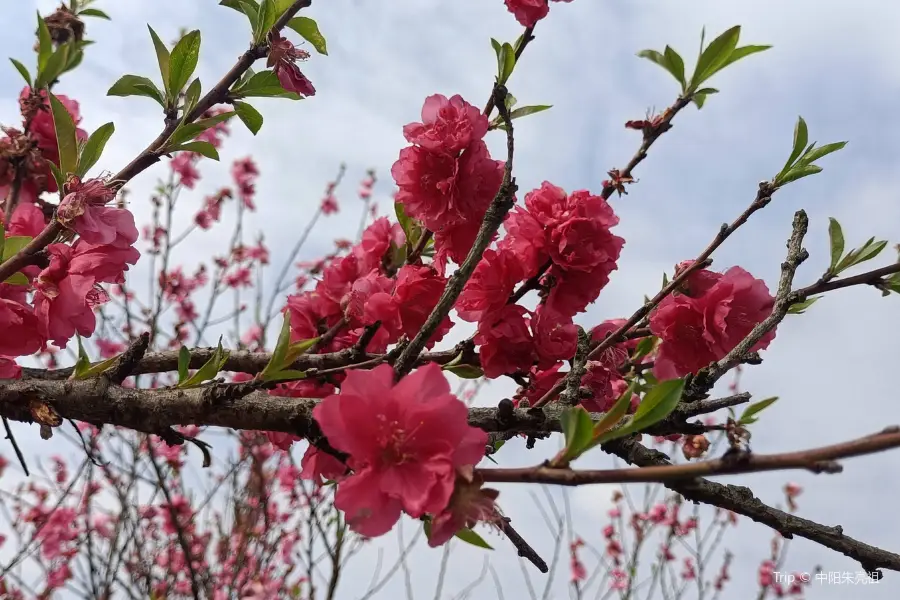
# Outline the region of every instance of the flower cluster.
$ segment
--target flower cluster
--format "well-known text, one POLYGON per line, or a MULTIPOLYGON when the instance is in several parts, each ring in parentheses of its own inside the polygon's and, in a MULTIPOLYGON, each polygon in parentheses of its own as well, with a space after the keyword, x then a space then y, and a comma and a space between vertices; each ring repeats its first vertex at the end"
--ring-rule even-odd
MULTIPOLYGON (((392 224, 383 217, 375 220, 364 232, 360 243, 351 247, 346 255, 335 258, 322 268, 322 275, 314 290, 301 292, 287 298, 287 311, 291 321, 292 341, 317 338, 335 326, 341 330, 320 350, 335 351, 353 346, 368 326, 381 323, 366 350, 370 352, 384 352, 389 344, 396 343, 401 335, 414 336, 438 301, 447 281, 430 266, 405 265, 395 271, 392 254, 406 243, 405 236, 399 224, 392 224)), ((439 341, 452 325, 448 318, 442 325, 429 344, 439 341)))
MULTIPOLYGON (((733 267, 722 274, 703 269, 696 270, 689 275, 680 293, 667 296, 651 314, 650 329, 661 341, 654 366, 654 374, 662 380, 694 373, 725 356, 745 338, 754 327, 770 315, 775 303, 765 283, 739 267, 733 267)), ((774 327, 748 351, 753 352, 767 348, 776 335, 774 327)), ((691 265, 690 260, 676 266, 676 274, 691 265)))
MULTIPOLYGON (((0 377, 18 377, 21 372, 14 359, 46 349, 48 341, 63 349, 74 335, 90 336, 95 329, 94 307, 107 301, 108 297, 100 283, 124 283, 124 273, 137 262, 140 254, 133 246, 139 236, 133 216, 127 209, 108 205, 116 196, 115 189, 102 179, 82 179, 70 174, 65 182, 57 212, 57 223, 79 236, 74 244, 54 243, 46 247, 41 262, 24 267, 15 277, 0 285, 0 328, 5 332, 0 347, 0 377)), ((50 164, 59 165, 55 126, 50 112, 46 93, 25 88, 19 97, 26 134, 6 129, 7 137, 0 140, 0 197, 6 198, 15 183, 10 177, 19 179, 15 208, 8 223, 4 223, 4 244, 21 247, 44 230, 48 222, 37 198, 41 193, 57 191, 56 181, 50 174, 50 164), (16 168, 25 170, 16 174, 16 168)), ((63 96, 57 96, 76 124, 80 121, 77 102, 63 96)), ((83 142, 86 133, 78 128, 75 135, 83 142)))
POLYGON ((610 231, 619 221, 606 199, 583 190, 570 193, 545 181, 541 187, 527 194, 524 207, 518 207, 508 215, 504 224, 506 235, 498 244, 497 249, 487 251, 455 304, 461 319, 479 323, 475 341, 479 345, 483 371, 489 378, 517 371, 527 372, 534 366, 541 370, 553 369, 557 362, 574 356, 578 330, 571 319, 596 299, 615 268, 625 241, 610 231), (517 284, 525 280, 538 278, 542 294, 541 303, 533 312, 509 301, 517 284))
POLYGON ((458 264, 463 261, 474 241, 488 207, 498 191, 502 180, 504 162, 492 159, 483 138, 490 127, 487 117, 457 94, 450 98, 437 94, 427 97, 422 110, 422 122, 408 124, 403 128, 404 137, 413 145, 403 149, 391 172, 399 189, 395 200, 404 206, 406 213, 417 220, 434 233, 436 255, 435 266, 442 275, 449 258, 458 264))

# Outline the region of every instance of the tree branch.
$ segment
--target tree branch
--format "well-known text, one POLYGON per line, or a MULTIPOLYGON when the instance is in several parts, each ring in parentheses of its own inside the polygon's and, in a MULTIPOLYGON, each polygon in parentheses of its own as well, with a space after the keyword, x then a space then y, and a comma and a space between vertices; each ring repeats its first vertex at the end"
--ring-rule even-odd
POLYGON ((550 484, 572 486, 599 484, 679 481, 704 476, 712 476, 795 469, 804 469, 817 473, 837 473, 843 470, 834 460, 876 453, 900 447, 900 427, 894 426, 872 435, 838 444, 796 452, 764 455, 755 454, 729 455, 720 459, 672 465, 648 466, 628 469, 578 470, 542 466, 521 468, 484 468, 475 470, 486 482, 510 482, 550 484))
MULTIPOLYGON (((749 488, 743 486, 725 485, 699 478, 693 481, 664 484, 670 489, 694 502, 708 504, 746 516, 781 533, 784 538, 791 539, 796 535, 831 549, 859 562, 865 571, 874 572, 881 567, 900 572, 900 555, 878 548, 844 535, 841 526, 830 527, 782 511, 769 506, 757 499, 749 488)), ((613 441, 603 446, 604 450, 618 456, 630 464, 646 467, 670 464, 665 454, 646 448, 634 439, 613 441)))

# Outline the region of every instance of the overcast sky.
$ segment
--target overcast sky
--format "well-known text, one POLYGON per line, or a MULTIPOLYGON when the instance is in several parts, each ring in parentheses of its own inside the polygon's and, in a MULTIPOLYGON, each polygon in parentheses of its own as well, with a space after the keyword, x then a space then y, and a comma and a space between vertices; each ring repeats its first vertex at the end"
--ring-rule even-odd
MULTIPOLYGON (((900 137, 895 115, 900 83, 899 10, 886 2, 805 0, 740 2, 637 0, 629 2, 579 0, 553 4, 508 85, 521 104, 553 104, 553 109, 517 122, 516 178, 523 193, 547 180, 565 188, 599 191, 609 169, 623 166, 640 144, 640 133, 624 129, 624 122, 671 104, 679 90, 669 75, 634 52, 673 45, 691 65, 704 24, 708 38, 733 25, 743 24, 741 43, 772 44, 775 48, 733 66, 710 83, 721 91, 701 110, 686 108, 639 169, 629 195, 612 201, 622 221, 616 232, 627 240, 617 273, 581 322, 586 325, 631 314, 659 285, 663 271, 701 252, 722 222, 732 220, 753 199, 758 182, 773 177, 789 155, 793 126, 799 114, 809 123, 811 141, 850 141, 845 151, 823 160, 824 173, 789 186, 714 256, 717 270, 739 264, 775 287, 793 212, 804 207, 810 216, 809 259, 797 275, 797 285, 813 283, 827 264, 827 219, 835 216, 843 224, 848 246, 874 236, 897 244, 900 221, 900 137)), ((490 37, 512 42, 522 30, 500 0, 319 1, 303 13, 316 19, 328 41, 329 57, 315 55, 303 68, 318 90, 316 97, 297 103, 281 100, 253 101, 267 121, 256 138, 235 122, 218 165, 206 160, 186 223, 205 196, 227 182, 230 161, 251 154, 262 170, 251 229, 264 229, 276 265, 292 244, 342 161, 349 167, 339 213, 315 231, 302 256, 310 259, 331 250, 334 237, 354 237, 360 208, 353 192, 368 167, 378 171, 376 194, 383 215, 390 212, 391 166, 404 144, 402 125, 417 120, 425 96, 459 94, 477 106, 488 98, 495 66, 490 37)), ((742 385, 758 399, 777 394, 781 399, 752 430, 756 452, 785 451, 850 439, 899 422, 892 372, 900 357, 898 301, 870 289, 847 289, 829 295, 804 315, 788 317, 760 366, 747 370, 742 385)), ((77 98, 88 131, 111 119, 118 128, 97 167, 115 172, 155 137, 162 125, 158 105, 147 99, 105 97, 105 91, 124 72, 154 77, 157 68, 145 23, 171 41, 182 27, 202 29, 200 76, 206 89, 222 75, 248 45, 245 18, 211 0, 99 1, 114 22, 88 21, 89 48, 83 66, 60 82, 58 92, 77 98)), ((793 480, 805 487, 800 514, 878 546, 899 550, 900 526, 893 517, 899 489, 891 477, 897 453, 849 460, 843 475, 771 474, 739 477, 765 502, 780 504, 784 482, 793 480)), ((736 555, 729 598, 749 598, 773 532, 747 521, 724 542, 736 555)), ((34 9, 49 13, 55 2, 4 2, 5 35, 0 40, 0 53, 32 65, 34 9)), ((575 529, 587 540, 600 546, 610 488, 581 488, 571 493, 575 529)), ((505 485, 500 504, 538 550, 551 542, 526 488, 505 485)), ((858 571, 858 564, 810 542, 794 541, 785 570, 858 571)), ((491 559, 509 599, 527 593, 512 547, 493 536, 491 559)), ((838 585, 816 585, 807 596, 813 599, 890 598, 898 576, 890 572, 883 583, 850 590, 838 585)), ((462 546, 451 557, 447 591, 451 596, 479 574, 484 553, 462 546)), ((412 557, 415 598, 432 597, 441 552, 423 550, 412 557)), ((20 77, 11 66, 0 68, 0 123, 15 125, 20 77)), ((497 456, 501 465, 532 465, 553 452, 558 443, 549 440, 527 453, 522 442, 510 442, 497 456)), ((159 164, 130 183, 132 209, 141 223, 149 218, 148 192, 166 167, 159 164)), ((188 265, 221 241, 223 228, 193 235, 181 259, 188 265)), ((340 597, 352 598, 367 582, 375 559, 372 551, 360 558, 340 597)), ((567 598, 568 563, 563 555, 549 598, 567 598)), ((505 383, 485 387, 478 401, 492 405, 513 390, 505 383)), ((34 429, 19 434, 29 450, 47 451, 34 429)), ((487 581, 471 597, 495 598, 494 587, 487 581)), ((491 133, 488 144, 501 157, 502 138, 491 133)), ((382 596, 403 595, 401 577, 382 596)), ((609 464, 605 457, 587 457, 584 466, 609 464)), ((886 251, 879 265, 895 257, 886 251)))

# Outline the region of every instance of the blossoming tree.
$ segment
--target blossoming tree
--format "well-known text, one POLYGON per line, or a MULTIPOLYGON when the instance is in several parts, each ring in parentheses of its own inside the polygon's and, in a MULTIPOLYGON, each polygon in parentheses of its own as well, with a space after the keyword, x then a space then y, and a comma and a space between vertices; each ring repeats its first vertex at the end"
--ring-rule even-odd
POLYGON ((174 216, 180 192, 195 187, 198 161, 214 159, 236 121, 256 135, 265 124, 254 98, 297 100, 318 95, 298 64, 313 57, 291 39, 302 38, 318 58, 328 54, 325 37, 307 11, 311 0, 222 0, 250 24, 250 46, 219 81, 206 89, 195 75, 201 48, 201 31, 188 31, 172 46, 148 28, 160 71, 153 78, 128 73, 110 84, 109 96, 148 98, 165 113, 160 134, 115 174, 92 173, 117 125, 109 122, 90 134, 79 127, 82 106, 56 89, 91 50, 84 22, 108 16, 89 0, 72 0, 38 22, 34 57, 10 59, 26 83, 19 96, 21 122, 5 128, 0 143, 0 196, 3 200, 0 269, 0 412, 25 480, 5 497, 21 544, 0 574, 3 597, 51 596, 65 588, 88 597, 335 597, 344 563, 360 546, 397 529, 403 515, 418 521, 430 547, 446 546, 454 538, 489 549, 478 529, 493 528, 510 541, 507 550, 548 572, 544 549, 534 547, 512 526, 517 514, 490 483, 577 485, 656 483, 647 505, 624 524, 619 491, 592 575, 581 558, 588 543, 569 525, 570 588, 579 598, 592 584, 630 598, 638 587, 680 598, 694 581, 698 595, 725 587, 730 559, 713 568, 705 534, 674 573, 674 543, 701 530, 697 516, 679 516, 685 500, 715 507, 705 530, 715 541, 740 514, 770 526, 779 534, 760 570, 761 595, 802 594, 804 581, 775 579, 785 538, 799 535, 852 558, 877 581, 883 569, 900 570, 900 557, 793 514, 799 487, 786 486, 787 511, 764 504, 743 488, 711 482, 703 476, 785 469, 836 472, 838 459, 900 447, 900 430, 894 427, 858 440, 785 454, 761 455, 749 451, 750 428, 775 398, 752 402, 748 392, 710 399, 712 388, 728 374, 760 362, 786 315, 802 313, 822 296, 851 286, 871 286, 887 296, 900 292, 900 261, 867 271, 857 266, 877 258, 889 242, 872 239, 848 252, 839 222, 830 221, 830 268, 810 285, 795 285, 808 226, 806 212, 797 211, 775 289, 740 266, 711 270, 713 253, 784 187, 822 170, 818 163, 845 143, 809 144, 807 124, 799 118, 787 160, 774 177, 759 184, 754 200, 695 256, 680 260, 658 290, 628 317, 581 325, 575 321, 602 295, 625 248, 614 205, 634 182, 633 173, 681 112, 715 99, 711 82, 722 69, 770 47, 739 44, 740 26, 704 40, 692 72, 673 48, 638 53, 673 76, 680 88, 674 103, 660 113, 625 125, 641 134, 638 151, 595 190, 571 190, 549 180, 530 192, 517 188, 514 165, 517 121, 550 106, 517 106, 510 78, 550 12, 566 9, 558 0, 506 0, 506 6, 525 31, 513 42, 494 41, 497 76, 485 85, 486 105, 437 94, 424 98, 420 119, 402 128, 407 145, 389 171, 397 187, 394 216, 378 217, 369 201, 376 171, 362 182, 363 215, 357 242, 340 242, 334 254, 293 266, 315 221, 337 211, 342 168, 289 253, 268 299, 261 288, 271 258, 262 240, 247 245, 241 215, 253 210, 258 167, 250 157, 233 162, 231 185, 208 197, 187 226, 174 216), (236 225, 226 252, 189 275, 174 263, 177 246, 195 230, 216 228, 229 201, 236 207, 236 225), (34 423, 44 439, 73 443, 80 460, 54 459, 50 471, 32 474, 8 422, 34 423), (486 462, 507 441, 555 436, 562 442, 555 457, 530 467, 489 466, 486 462), (126 185, 164 158, 171 167, 152 198, 153 218, 141 235, 125 200, 126 185), (466 404, 480 379, 516 381, 518 393, 480 408, 466 404), (605 451, 634 466, 603 470, 578 468, 582 455, 605 451), (662 536, 646 581, 637 576, 638 556, 653 531, 662 536), (152 277, 148 294, 135 294, 129 268, 150 260, 152 277), (35 588, 14 570, 28 558, 45 571, 45 584, 35 588), (454 344, 442 344, 459 321, 474 324, 475 334, 454 344), (493 158, 484 139, 491 134, 505 139, 505 156, 493 158), (227 456, 209 448, 216 434, 231 440, 235 453, 227 456), (255 292, 255 315, 247 319, 240 290, 255 292), (206 337, 220 325, 230 341, 207 348, 206 337), (647 439, 673 446, 685 460, 648 448, 647 439), (234 306, 223 319, 212 316, 234 291, 234 306), (191 463, 202 464, 209 476, 188 474, 191 463), (59 366, 67 350, 74 365, 59 366))

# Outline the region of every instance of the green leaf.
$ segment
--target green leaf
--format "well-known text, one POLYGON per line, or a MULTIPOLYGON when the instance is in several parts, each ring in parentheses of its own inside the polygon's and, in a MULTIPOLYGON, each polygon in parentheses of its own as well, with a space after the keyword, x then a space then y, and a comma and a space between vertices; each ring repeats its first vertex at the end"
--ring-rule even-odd
POLYGON ((255 136, 260 129, 263 123, 263 116, 252 106, 246 103, 235 101, 233 104, 235 111, 240 119, 251 132, 255 136))
POLYGON ((788 314, 804 314, 807 309, 819 299, 822 297, 820 296, 816 296, 805 299, 806 300, 792 304, 788 309, 788 314))
POLYGON ((813 148, 814 145, 809 147, 802 157, 798 161, 797 166, 810 164, 823 157, 839 150, 846 146, 847 142, 843 140, 843 142, 830 143, 818 148, 813 148))
POLYGON ((681 398, 685 384, 684 378, 662 381, 656 385, 646 394, 636 410, 630 425, 635 431, 647 428, 664 419, 676 408, 681 398))
POLYGON ((874 238, 870 238, 862 248, 850 252, 841 262, 837 267, 837 274, 849 268, 875 258, 879 254, 883 251, 887 244, 887 241, 883 241, 873 242, 874 238))
POLYGON ((61 197, 62 197, 65 183, 66 179, 56 164, 51 161, 47 161, 47 165, 48 165, 51 171, 58 188, 61 197))
POLYGON ((163 94, 152 81, 145 77, 133 75, 124 75, 108 90, 107 95, 112 96, 126 97, 131 96, 141 96, 152 98, 164 108, 166 104, 163 94))
POLYGON ((195 78, 191 83, 186 90, 184 100, 182 122, 184 122, 193 110, 199 100, 201 92, 201 83, 199 78, 195 78))
POLYGON ((219 4, 233 9, 247 16, 252 30, 255 26, 255 24, 258 17, 259 5, 255 0, 222 0, 219 4))
POLYGON ((484 376, 483 370, 477 366, 464 364, 460 364, 458 365, 445 365, 443 369, 463 379, 478 379, 484 376))
POLYGON ((649 49, 641 50, 636 54, 638 57, 646 59, 662 67, 668 71, 669 69, 667 61, 663 54, 655 50, 649 49))
POLYGON ((298 357, 304 354, 320 340, 320 337, 316 337, 311 339, 303 340, 290 344, 287 352, 285 356, 283 366, 288 366, 294 363, 298 357))
POLYGON ((30 88, 32 83, 30 74, 27 68, 20 62, 15 59, 11 58, 9 59, 14 66, 24 79, 30 88))
POLYGON ((565 451, 563 456, 564 460, 571 460, 580 455, 583 450, 591 441, 593 437, 594 424, 590 417, 589 413, 580 405, 565 410, 560 417, 560 423, 566 443, 565 451))
MULTIPOLYGON (((501 65, 500 60, 502 48, 502 44, 494 38, 491 38, 491 43, 493 48, 499 65, 501 65)), ((498 65, 498 75, 500 70, 498 65)))
POLYGON ((686 86, 685 75, 685 68, 683 60, 679 54, 667 44, 664 51, 664 57, 667 69, 676 79, 681 85, 684 90, 686 86))
POLYGON ((78 379, 90 366, 90 360, 82 344, 81 336, 76 334, 78 350, 77 360, 73 372, 72 379, 78 379))
POLYGON ((71 64, 70 54, 73 48, 73 43, 69 42, 58 47, 49 57, 44 67, 40 72, 35 82, 35 86, 39 87, 43 87, 55 81, 71 64))
POLYGON ((166 46, 148 23, 148 28, 154 45, 162 81, 164 85, 166 96, 171 101, 175 93, 170 87, 170 68, 171 58, 170 53, 166 46))
POLYGON ((293 30, 311 44, 317 52, 323 55, 327 55, 327 44, 325 38, 321 33, 316 22, 312 19, 305 17, 296 17, 287 22, 287 26, 293 30))
POLYGON ((115 130, 114 124, 111 122, 101 126, 88 138, 81 151, 76 172, 79 177, 82 177, 94 166, 101 156, 107 142, 115 130))
POLYGON ((193 152, 214 160, 219 160, 219 155, 217 149, 209 141, 191 141, 169 149, 170 152, 183 151, 193 152))
POLYGON ((698 109, 700 109, 704 106, 706 99, 708 95, 715 94, 719 92, 719 90, 712 88, 704 88, 697 91, 692 95, 692 101, 694 102, 698 109))
POLYGON ((829 218, 829 230, 830 246, 831 260, 829 270, 833 272, 835 268, 838 264, 843 254, 845 242, 841 227, 838 221, 833 218, 829 218))
POLYGON ((282 325, 275 347, 268 362, 261 373, 261 379, 266 380, 267 375, 281 370, 290 364, 285 361, 290 344, 291 329, 290 326, 290 319, 288 315, 284 313, 282 325))
POLYGON ((455 537, 471 545, 490 550, 494 549, 478 534, 471 529, 467 528, 464 528, 455 533, 455 537))
POLYGON ((78 376, 72 379, 85 379, 96 376, 113 367, 117 362, 121 355, 117 355, 91 366, 85 370, 78 376))
POLYGON ((253 74, 250 78, 234 87, 230 91, 231 95, 236 98, 247 97, 283 97, 298 100, 303 98, 300 95, 293 92, 287 92, 281 85, 276 74, 272 71, 263 71, 253 74))
POLYGON ((231 112, 221 113, 209 118, 199 120, 193 123, 181 125, 174 131, 167 144, 169 146, 177 146, 196 137, 206 130, 221 122, 228 120, 235 115, 234 111, 231 112))
POLYGON ((33 238, 28 236, 11 236, 5 238, 2 248, 2 262, 7 260, 16 254, 29 243, 31 242, 33 238))
POLYGON ((822 168, 816 165, 805 165, 793 168, 784 175, 776 178, 776 183, 781 186, 805 177, 811 175, 816 174, 822 171, 822 168))
POLYGON ((756 421, 757 419, 756 415, 773 404, 778 400, 778 397, 771 397, 749 405, 743 412, 739 420, 739 424, 749 424, 756 421))
POLYGON ((658 340, 655 336, 649 336, 640 340, 635 348, 632 358, 635 362, 652 352, 658 340))
POLYGON ((510 119, 514 119, 540 112, 550 109, 553 105, 533 105, 531 106, 521 107, 512 111, 510 114, 510 119))
POLYGON ((724 66, 737 46, 741 30, 741 26, 734 26, 723 33, 709 44, 699 57, 691 82, 692 87, 697 87, 709 78, 724 66))
POLYGON ((618 399, 611 409, 595 424, 593 429, 594 445, 601 443, 601 437, 612 429, 622 418, 626 414, 631 403, 631 399, 635 391, 636 386, 636 382, 633 381, 626 390, 618 399))
POLYGON ((808 141, 808 128, 806 122, 802 117, 798 117, 798 121, 795 126, 793 147, 792 152, 781 172, 782 174, 787 172, 789 168, 793 165, 796 159, 799 158, 805 147, 808 141))
POLYGON ((65 176, 76 171, 78 158, 78 147, 76 135, 76 127, 71 115, 62 103, 52 93, 48 92, 56 132, 59 155, 59 164, 60 172, 65 176))
POLYGON ((749 46, 738 47, 733 50, 726 61, 720 66, 718 70, 722 70, 727 66, 750 55, 770 49, 772 45, 747 45, 749 46))
POLYGON ((4 283, 14 285, 20 285, 27 286, 31 284, 29 278, 22 273, 18 272, 12 275, 5 280, 4 283))
POLYGON ((515 49, 508 43, 504 43, 501 48, 500 55, 498 59, 498 65, 499 71, 498 80, 500 84, 505 84, 512 73, 516 64, 515 49))
POLYGON ((81 10, 78 14, 78 16, 89 16, 96 17, 108 20, 111 20, 107 14, 101 10, 94 8, 86 8, 88 9, 81 10))
POLYGON ((277 18, 275 7, 273 0, 261 0, 260 7, 253 31, 253 39, 255 43, 260 43, 264 41, 269 31, 274 24, 277 18))
POLYGON ((201 42, 201 35, 199 30, 193 30, 180 39, 172 50, 169 75, 169 94, 173 100, 178 96, 193 74, 198 63, 199 53, 201 42))
POLYGON ((403 203, 395 202, 394 207, 398 222, 403 230, 406 238, 408 247, 413 248, 417 245, 421 237, 423 230, 422 225, 415 219, 407 215, 403 203))
POLYGON ((178 382, 179 384, 183 382, 187 379, 189 371, 189 367, 191 356, 190 350, 183 345, 179 351, 178 364, 178 375, 179 373, 178 382))
POLYGON ((38 42, 39 40, 37 76, 39 79, 53 51, 52 38, 48 28, 43 18, 38 14, 38 42))
POLYGON ((176 386, 179 388, 195 387, 207 380, 213 379, 221 369, 229 354, 230 353, 222 348, 221 337, 216 349, 208 361, 190 377, 176 386))
POLYGON ((279 370, 264 375, 260 378, 264 381, 275 381, 294 380, 303 379, 307 376, 305 372, 297 370, 279 370))

